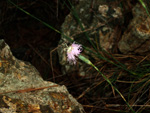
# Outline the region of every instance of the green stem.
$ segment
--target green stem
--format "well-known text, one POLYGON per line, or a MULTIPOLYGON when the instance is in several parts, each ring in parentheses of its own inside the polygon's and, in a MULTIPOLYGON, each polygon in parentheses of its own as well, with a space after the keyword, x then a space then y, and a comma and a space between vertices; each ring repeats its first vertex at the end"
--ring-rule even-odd
POLYGON ((90 60, 81 55, 79 55, 78 58, 88 64, 95 68, 102 76, 111 86, 112 87, 116 90, 116 91, 121 97, 125 102, 129 108, 130 108, 133 113, 135 113, 135 111, 133 109, 128 103, 124 97, 118 89, 114 86, 113 85, 109 79, 100 71, 99 70, 90 60))
POLYGON ((148 14, 149 18, 150 16, 150 14, 144 2, 142 1, 144 0, 139 0, 139 1, 145 9, 147 14, 148 14))

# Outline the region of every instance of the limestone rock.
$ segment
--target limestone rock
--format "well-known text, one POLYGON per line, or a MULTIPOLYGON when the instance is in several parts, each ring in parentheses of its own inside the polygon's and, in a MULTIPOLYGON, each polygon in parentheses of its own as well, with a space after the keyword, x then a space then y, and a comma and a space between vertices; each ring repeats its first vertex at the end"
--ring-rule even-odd
POLYGON ((133 8, 132 12, 133 14, 133 18, 129 25, 127 29, 124 33, 121 40, 119 42, 118 46, 121 52, 125 54, 138 54, 143 55, 147 53, 149 50, 150 52, 150 16, 149 18, 145 10, 142 5, 138 4, 133 8))
POLYGON ((25 113, 38 111, 35 113, 75 113, 76 110, 79 113, 84 113, 84 110, 81 104, 78 103, 67 90, 65 86, 60 86, 54 83, 46 81, 44 81, 41 77, 39 73, 30 63, 19 60, 14 57, 11 52, 9 47, 5 42, 4 40, 0 40, 0 100, 1 102, 0 107, 0 111, 3 113, 25 113), (2 104, 2 100, 4 104, 2 104))

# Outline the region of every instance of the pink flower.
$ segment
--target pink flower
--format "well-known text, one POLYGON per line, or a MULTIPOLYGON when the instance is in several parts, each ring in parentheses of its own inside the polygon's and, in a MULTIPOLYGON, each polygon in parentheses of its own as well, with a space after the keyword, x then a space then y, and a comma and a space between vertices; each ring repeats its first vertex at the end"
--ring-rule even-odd
POLYGON ((75 44, 75 42, 73 42, 73 43, 69 48, 68 46, 67 55, 67 59, 69 62, 69 63, 73 64, 71 63, 76 64, 77 57, 76 59, 76 57, 81 53, 82 49, 81 45, 79 44, 75 44))

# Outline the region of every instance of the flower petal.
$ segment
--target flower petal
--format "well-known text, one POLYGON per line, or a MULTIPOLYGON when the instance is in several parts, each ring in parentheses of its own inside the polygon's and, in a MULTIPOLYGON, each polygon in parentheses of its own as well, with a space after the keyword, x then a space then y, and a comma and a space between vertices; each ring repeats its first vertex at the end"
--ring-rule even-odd
POLYGON ((75 57, 78 57, 79 53, 80 54, 82 50, 82 46, 80 44, 76 44, 74 41, 73 44, 68 48, 67 53, 67 59, 69 62, 70 63, 76 64, 76 62, 77 58, 75 57))

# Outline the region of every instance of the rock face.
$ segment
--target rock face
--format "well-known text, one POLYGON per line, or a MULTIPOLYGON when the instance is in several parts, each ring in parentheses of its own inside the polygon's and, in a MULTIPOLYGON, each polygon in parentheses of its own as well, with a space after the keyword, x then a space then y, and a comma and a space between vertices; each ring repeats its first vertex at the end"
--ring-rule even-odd
POLYGON ((26 62, 24 62, 15 58, 12 54, 9 47, 5 42, 4 40, 0 40, 0 96, 0 102, 1 100, 0 108, 0 112, 5 113, 29 113, 27 112, 46 113, 84 113, 84 109, 83 108, 68 92, 65 86, 60 86, 54 83, 45 81, 41 78, 39 73, 30 63, 26 62))
MULTIPOLYGON (((119 6, 111 5, 113 4, 108 5, 103 3, 103 0, 80 0, 79 5, 76 6, 74 11, 67 16, 62 26, 62 33, 77 42, 85 46, 93 49, 94 48, 90 42, 91 41, 96 47, 99 51, 102 48, 107 51, 111 51, 114 49, 115 45, 116 37, 115 35, 117 31, 118 26, 122 26, 123 20, 121 9, 119 6)), ((67 61, 65 49, 66 48, 66 44, 70 44, 62 34, 62 36, 58 46, 58 51, 60 63, 61 64, 63 68, 63 72, 66 73, 72 72, 78 70, 79 70, 79 75, 83 76, 87 74, 89 72, 85 72, 86 68, 88 68, 89 67, 85 64, 81 62, 78 63, 78 67, 74 66, 70 66, 67 61)), ((92 54, 87 51, 84 50, 85 55, 88 57, 88 56, 93 57, 94 60, 95 58, 92 54)))
POLYGON ((132 11, 133 15, 134 18, 132 20, 129 25, 127 30, 124 33, 121 40, 120 41, 118 45, 119 48, 122 53, 127 54, 138 54, 142 55, 148 53, 150 50, 150 17, 148 17, 148 15, 143 7, 139 4, 137 4, 133 9, 132 11))
MULTIPOLYGON (((66 54, 65 49, 66 51, 66 45, 71 43, 63 36, 65 35, 69 37, 73 40, 85 46, 86 47, 88 47, 94 51, 99 51, 100 53, 102 49, 107 51, 108 52, 113 53, 116 48, 119 48, 120 52, 124 54, 138 54, 142 55, 147 54, 150 50, 150 19, 142 5, 138 3, 134 6, 132 10, 133 18, 125 31, 122 36, 123 29, 120 29, 123 24, 124 26, 124 16, 122 12, 120 7, 115 4, 114 4, 107 2, 103 3, 103 0, 90 0, 86 1, 84 0, 80 0, 79 5, 78 5, 73 9, 75 10, 66 17, 65 21, 62 26, 62 32, 63 34, 59 43, 58 50, 59 58, 61 66, 62 64, 64 74, 79 71, 78 74, 82 76, 88 75, 92 72, 85 71, 89 69, 88 65, 79 61, 77 65, 79 66, 70 66, 67 61, 66 54)), ((93 62, 97 60, 92 53, 87 52, 89 51, 84 50, 84 55, 88 58, 93 62)))

